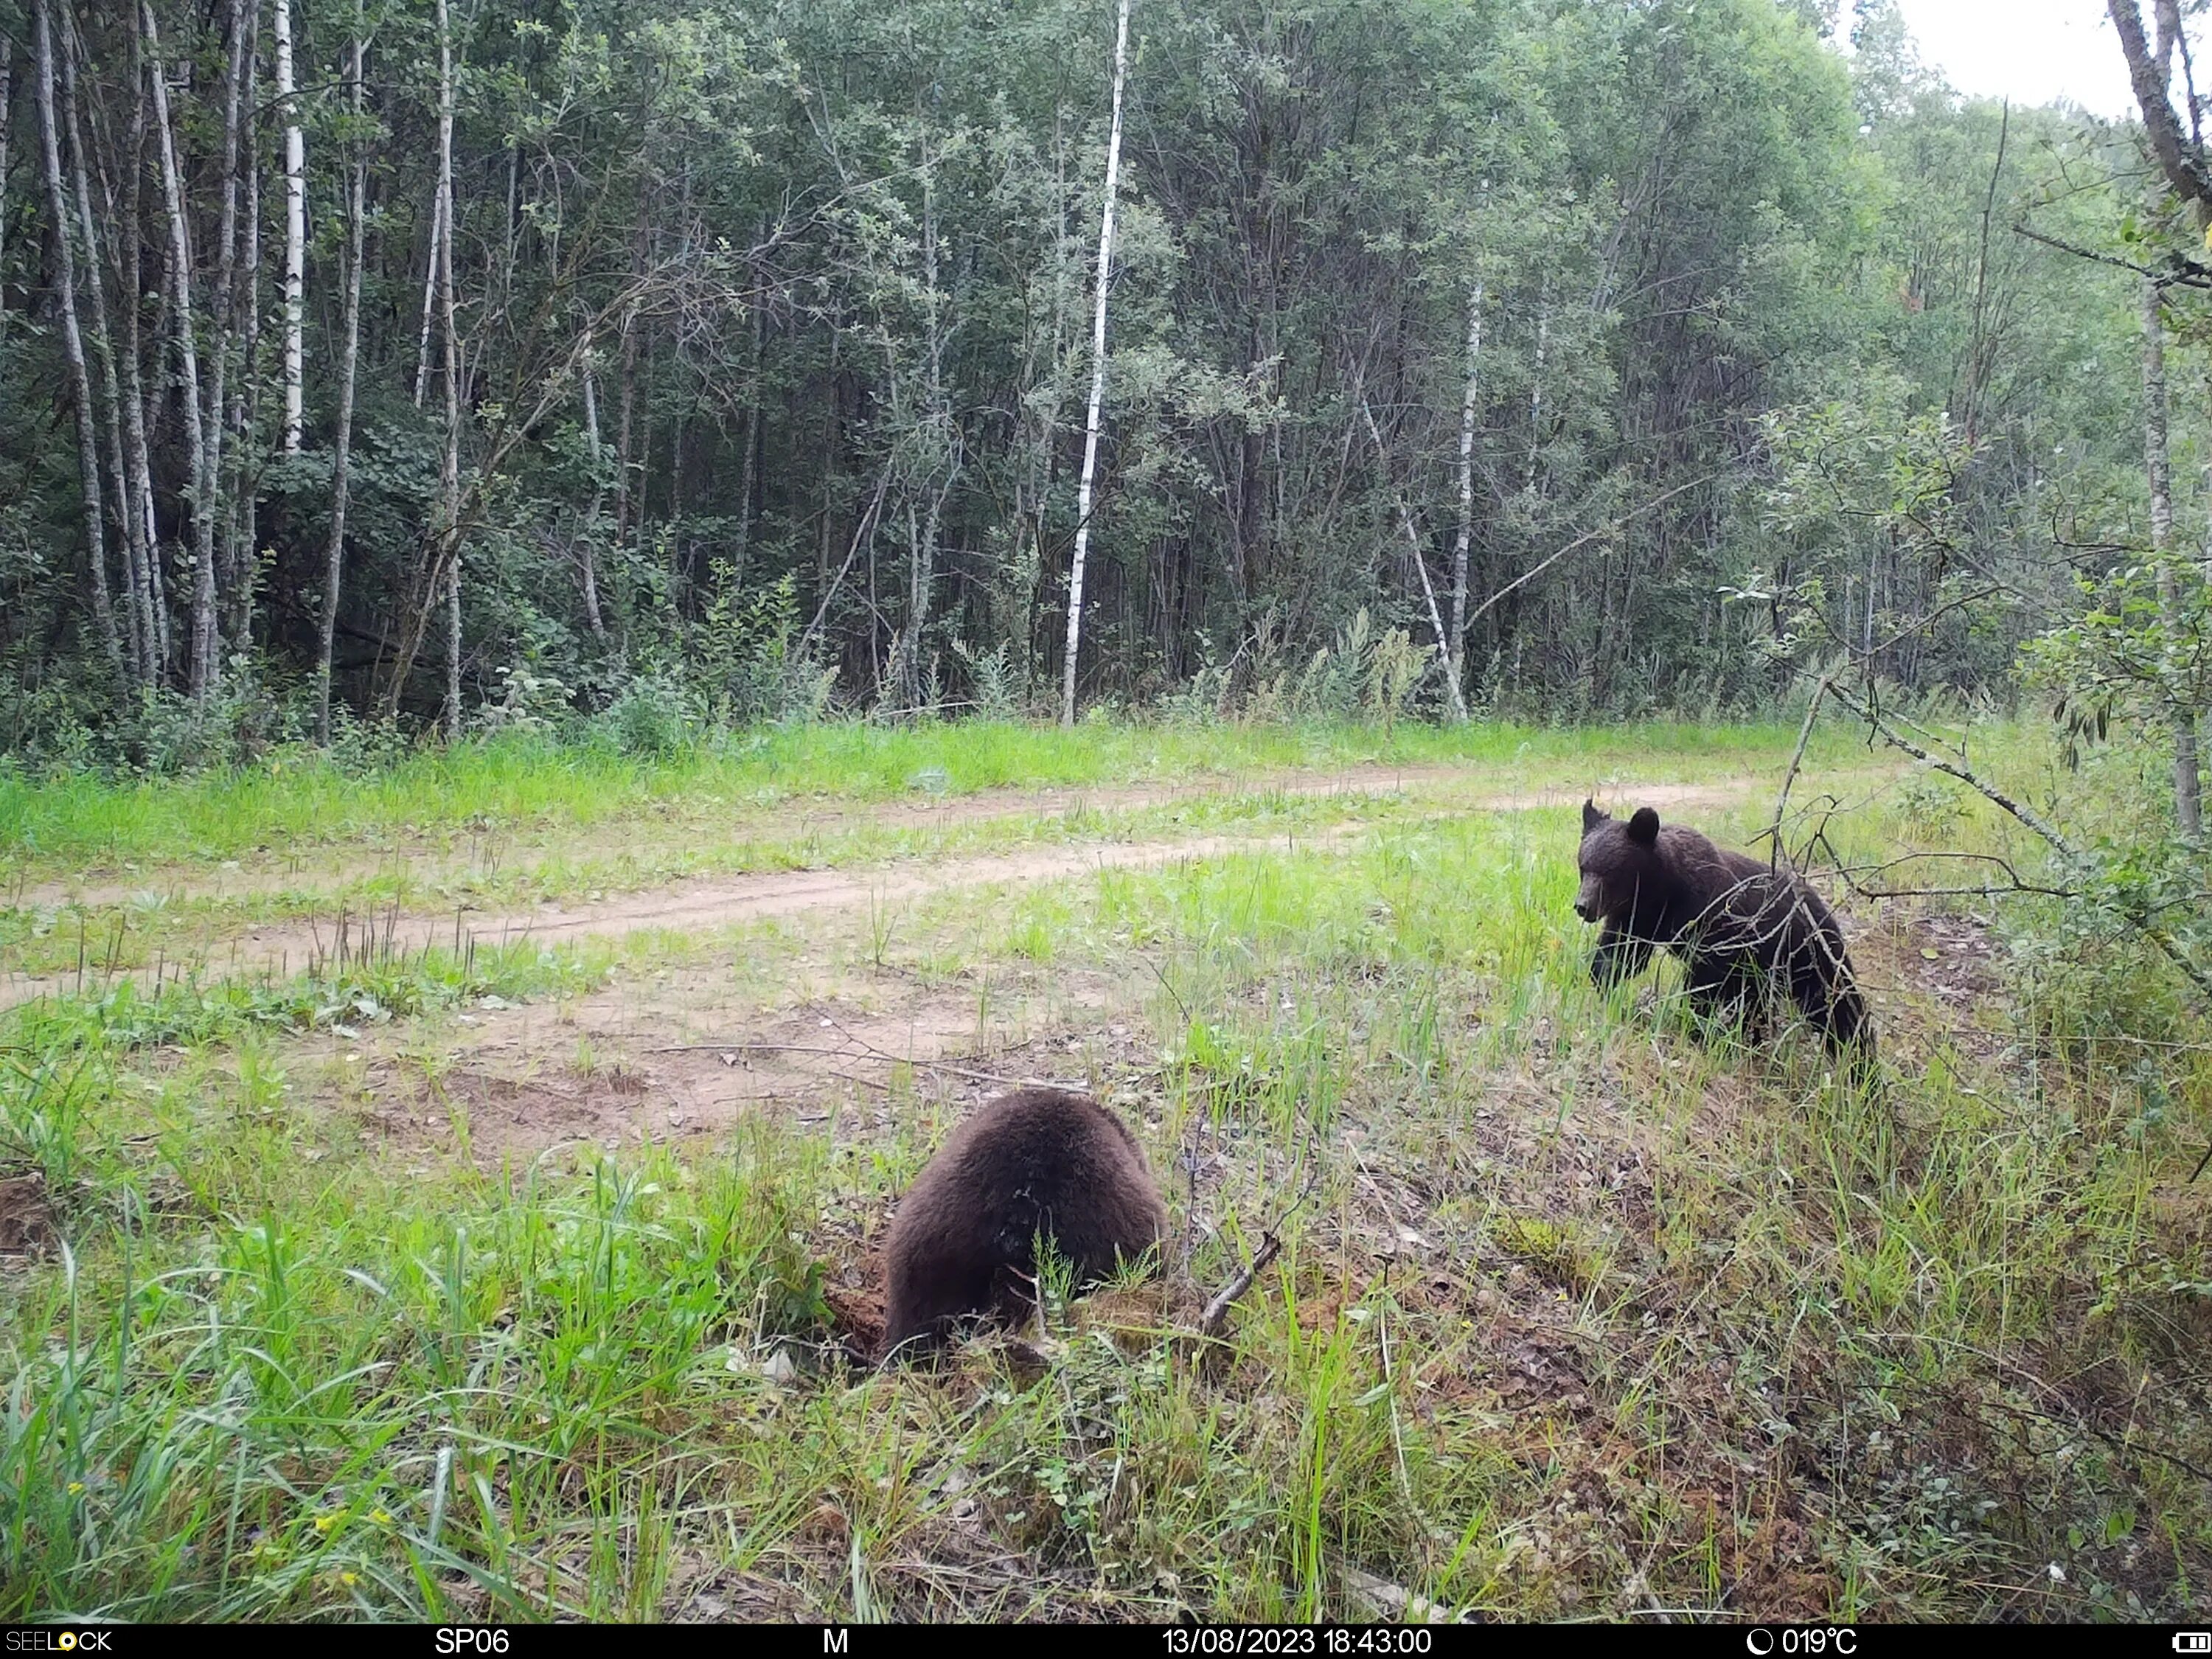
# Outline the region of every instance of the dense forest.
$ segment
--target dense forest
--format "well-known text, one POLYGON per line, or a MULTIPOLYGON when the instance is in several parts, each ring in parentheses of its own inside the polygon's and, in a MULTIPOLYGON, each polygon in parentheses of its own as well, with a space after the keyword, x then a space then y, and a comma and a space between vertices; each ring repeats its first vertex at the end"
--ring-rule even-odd
POLYGON ((1960 99, 1924 70, 1893 6, 1803 0, 1205 0, 1200 3, 590 0, 8 0, 0 18, 0 631, 8 746, 27 757, 156 767, 290 737, 562 719, 617 708, 641 731, 820 708, 1037 710, 1174 700, 1191 710, 1498 712, 1559 717, 1771 708, 1844 659, 1865 685, 2004 698, 2028 641, 2081 683, 2088 583, 2138 568, 2154 540, 2142 407, 2145 295, 2176 343, 2166 542, 2200 540, 2192 236, 2134 127, 1960 99))

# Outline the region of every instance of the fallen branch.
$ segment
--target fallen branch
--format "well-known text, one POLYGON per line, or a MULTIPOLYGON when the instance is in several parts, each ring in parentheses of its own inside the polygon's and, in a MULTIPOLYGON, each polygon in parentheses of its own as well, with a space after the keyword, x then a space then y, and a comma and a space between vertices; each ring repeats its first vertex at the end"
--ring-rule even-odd
POLYGON ((1631 520, 1678 495, 1712 482, 1719 474, 1714 473, 1695 479, 1665 491, 1615 517, 1613 520, 1575 539, 1492 594, 1465 617, 1465 624, 1469 626, 1513 592, 1529 582, 1564 558, 1589 543, 1621 528, 1631 520))
POLYGON ((1251 1261, 1206 1305, 1198 1328, 1198 1335, 1203 1341, 1218 1340, 1225 1328, 1229 1315, 1235 1303, 1249 1290, 1256 1279, 1279 1255, 1281 1246, 1279 1237, 1272 1231, 1263 1235, 1261 1248, 1251 1261))
POLYGON ((1800 770, 1820 709, 1832 684, 1830 678, 1824 677, 1816 684, 1778 795, 1773 817, 1765 836, 1771 841, 1770 869, 1778 868, 1783 857, 1782 830, 1791 791, 1800 770))

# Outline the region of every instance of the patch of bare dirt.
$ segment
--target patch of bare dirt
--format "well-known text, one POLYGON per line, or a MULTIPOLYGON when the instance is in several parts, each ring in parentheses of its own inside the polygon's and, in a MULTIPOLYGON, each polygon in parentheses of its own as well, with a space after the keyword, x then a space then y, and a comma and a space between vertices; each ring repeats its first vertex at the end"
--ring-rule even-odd
POLYGON ((52 1248, 59 1235, 43 1176, 33 1174, 0 1181, 0 1256, 21 1258, 43 1255, 52 1248))
MULTIPOLYGON (((484 1167, 567 1142, 632 1147, 722 1133, 752 1114, 781 1113, 848 1145, 891 1130, 885 1101, 907 1074, 933 1092, 958 1093, 1052 1079, 1058 1056, 1030 1048, 1072 1030, 1121 1030, 1152 986, 1079 968, 1006 963, 933 978, 900 969, 838 967, 828 938, 815 938, 762 986, 740 975, 742 945, 677 971, 621 975, 582 999, 459 1012, 453 1026, 431 1037, 404 1022, 340 1042, 325 1033, 302 1038, 298 1052, 307 1059, 348 1063, 338 1092, 378 1102, 362 1125, 370 1136, 404 1149, 458 1154, 464 1146, 484 1167)), ((1081 1054, 1058 1068, 1082 1073, 1081 1054)), ((845 946, 860 945, 843 919, 845 946)))

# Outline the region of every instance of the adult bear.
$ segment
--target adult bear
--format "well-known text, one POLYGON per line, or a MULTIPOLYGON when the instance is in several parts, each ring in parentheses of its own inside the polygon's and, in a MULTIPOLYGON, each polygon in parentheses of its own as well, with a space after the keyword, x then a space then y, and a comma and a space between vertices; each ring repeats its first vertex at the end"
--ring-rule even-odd
POLYGON ((1644 806, 1622 823, 1585 801, 1579 856, 1581 883, 1574 908, 1585 921, 1603 924, 1593 962, 1593 977, 1604 988, 1642 972, 1656 946, 1665 945, 1686 960, 1690 1002, 1703 1015, 1760 1023, 1784 988, 1805 1020, 1820 1031, 1832 1053, 1850 1047, 1871 1059, 1875 1039, 1835 917, 1818 894, 1794 871, 1723 849, 1693 830, 1661 823, 1656 811, 1644 806))
POLYGON ((1167 1234, 1167 1215, 1139 1146, 1121 1121, 1087 1095, 1052 1088, 1030 1086, 989 1102, 956 1127, 901 1201, 887 1239, 888 1287, 884 1338, 888 1352, 933 1343, 963 1316, 988 1311, 1017 1319, 1031 1305, 1036 1239, 1044 1236, 1073 1267, 1078 1284, 1110 1274, 1120 1258, 1136 1259, 1167 1234))

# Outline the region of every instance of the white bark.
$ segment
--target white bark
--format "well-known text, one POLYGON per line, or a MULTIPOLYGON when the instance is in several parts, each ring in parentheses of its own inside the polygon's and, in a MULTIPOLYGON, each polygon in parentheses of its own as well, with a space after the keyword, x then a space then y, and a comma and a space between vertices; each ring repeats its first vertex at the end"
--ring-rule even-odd
POLYGON ((346 204, 348 261, 344 289, 341 372, 333 444, 331 514, 319 630, 317 685, 317 740, 327 747, 331 735, 331 696, 335 634, 340 600, 349 483, 349 455, 358 362, 360 306, 365 258, 366 143, 363 137, 365 22, 360 0, 356 1, 349 64, 349 105, 353 124, 354 157, 346 204))
MULTIPOLYGON (((1394 500, 1410 557, 1417 571, 1438 650, 1444 651, 1448 636, 1422 547, 1419 534, 1408 506, 1393 487, 1394 500)), ((1376 453, 1377 464, 1388 476, 1389 455, 1370 405, 1363 401, 1360 410, 1376 453)), ((1467 717, 1467 709, 1456 677, 1448 679, 1447 694, 1454 718, 1463 721, 1467 717)))
POLYGON ((594 375, 587 367, 581 376, 586 437, 594 479, 592 505, 580 544, 581 580, 587 623, 595 639, 604 644, 607 639, 599 592, 596 567, 596 542, 601 518, 601 492, 598 480, 602 462, 602 447, 594 375))
MULTIPOLYGON (((144 167, 146 55, 143 38, 133 31, 131 61, 132 88, 127 160, 127 184, 119 218, 118 283, 126 303, 120 304, 123 419, 129 469, 130 520, 136 546, 131 604, 140 611, 140 631, 149 653, 144 672, 149 684, 160 684, 167 676, 172 655, 168 610, 163 580, 158 521, 155 515, 148 415, 149 400, 142 371, 143 356, 137 275, 143 257, 142 204, 144 167)), ((154 337, 157 353, 163 330, 157 325, 154 337)), ((167 296, 166 274, 161 291, 167 296)))
POLYGON ((1063 679, 1062 723, 1074 725, 1085 573, 1107 365, 1106 349, 1109 298, 1115 233, 1131 0, 1119 0, 1110 129, 1104 187, 1099 253, 1096 275, 1092 336, 1092 376, 1087 410, 1085 444, 1079 490, 1079 516, 1071 566, 1063 679))
MULTIPOLYGON (((2148 278, 2142 283, 2143 378, 2146 466, 2150 501, 2150 526, 2160 604, 2169 617, 2179 617, 2180 604, 2172 554, 2174 535, 2168 434, 2168 403, 2160 284, 2148 278)), ((2192 845, 2201 841, 2203 833, 2200 761, 2197 725, 2191 710, 2176 707, 2172 714, 2174 789, 2178 824, 2183 838, 2192 845)))
MULTIPOLYGON (((262 320, 259 311, 262 240, 261 168, 250 125, 243 175, 247 198, 240 268, 242 291, 237 301, 242 320, 238 390, 233 395, 230 411, 232 454, 226 533, 231 543, 227 569, 230 602, 227 634, 241 652, 250 647, 256 568, 258 467, 251 435, 255 431, 263 390, 259 352, 262 320)), ((251 112, 258 106, 258 0, 251 0, 247 12, 246 107, 251 112)))
MULTIPOLYGON (((0 40, 0 274, 5 271, 6 228, 8 218, 6 191, 10 153, 14 45, 12 39, 0 40)), ((6 298, 4 283, 0 283, 0 340, 4 340, 7 331, 6 298)))
POLYGON ((120 681, 125 667, 113 617, 106 562, 104 523, 95 410, 76 298, 76 280, 73 215, 70 211, 61 163, 55 111, 55 76, 52 35, 47 0, 38 0, 33 19, 40 139, 57 255, 57 280, 65 356, 70 368, 76 410, 86 539, 96 621, 112 667, 120 681))
POLYGON ((166 73, 150 0, 141 0, 140 10, 149 64, 165 211, 168 227, 173 337, 177 346, 191 471, 191 507, 194 549, 189 688, 196 702, 204 703, 213 690, 219 672, 214 561, 216 510, 215 481, 210 475, 191 294, 192 264, 166 73))
POLYGON ((1478 281, 1472 289, 1468 304, 1465 380, 1459 444, 1458 471, 1458 518, 1453 557, 1450 623, 1446 665, 1455 711, 1464 719, 1465 638, 1469 582, 1469 564, 1474 513, 1474 450, 1479 400, 1484 285, 1478 281))
POLYGON ((125 586, 119 631, 134 678, 140 684, 151 683, 150 623, 143 618, 137 598, 142 586, 143 548, 124 444, 122 399, 104 294, 100 245, 95 231, 85 131, 76 93, 76 61, 80 48, 73 35, 58 44, 63 123, 70 142, 74 191, 92 319, 91 348, 100 367, 106 419, 109 483, 117 511, 116 525, 123 540, 125 586))
POLYGON ((910 511, 910 583, 907 627, 900 690, 908 711, 921 713, 923 696, 925 635, 930 611, 934 550, 941 526, 943 507, 957 477, 961 463, 958 438, 946 399, 943 379, 944 331, 941 314, 940 266, 933 168, 925 139, 922 157, 924 276, 927 293, 925 379, 923 417, 930 434, 933 467, 942 469, 926 514, 917 526, 910 511))
POLYGON ((283 124, 286 208, 286 233, 283 289, 283 380, 284 404, 282 448, 288 457, 300 453, 303 425, 303 343, 306 198, 304 142, 296 96, 290 0, 274 0, 276 78, 283 124))
POLYGON ((427 389, 430 364, 430 349, 434 323, 440 253, 445 233, 445 199, 442 192, 435 192, 434 198, 430 240, 427 258, 416 368, 413 386, 413 404, 417 410, 422 407, 427 389))
POLYGON ((440 239, 437 264, 446 426, 441 471, 441 534, 444 544, 447 633, 447 682, 443 724, 448 741, 459 738, 461 716, 461 565, 459 464, 460 410, 453 252, 456 220, 453 170, 454 88, 448 0, 438 0, 436 11, 440 60, 439 154, 438 188, 444 233, 440 239))
MULTIPOLYGON (((240 251, 239 173, 240 122, 249 34, 246 0, 228 0, 229 58, 225 79, 224 149, 218 234, 218 270, 209 300, 214 340, 204 427, 207 452, 204 472, 216 496, 223 495, 225 439, 228 429, 228 377, 235 342, 235 301, 240 251)), ((218 591, 226 579, 234 584, 244 575, 235 552, 235 501, 225 500, 220 515, 223 523, 222 563, 216 572, 218 591)))

